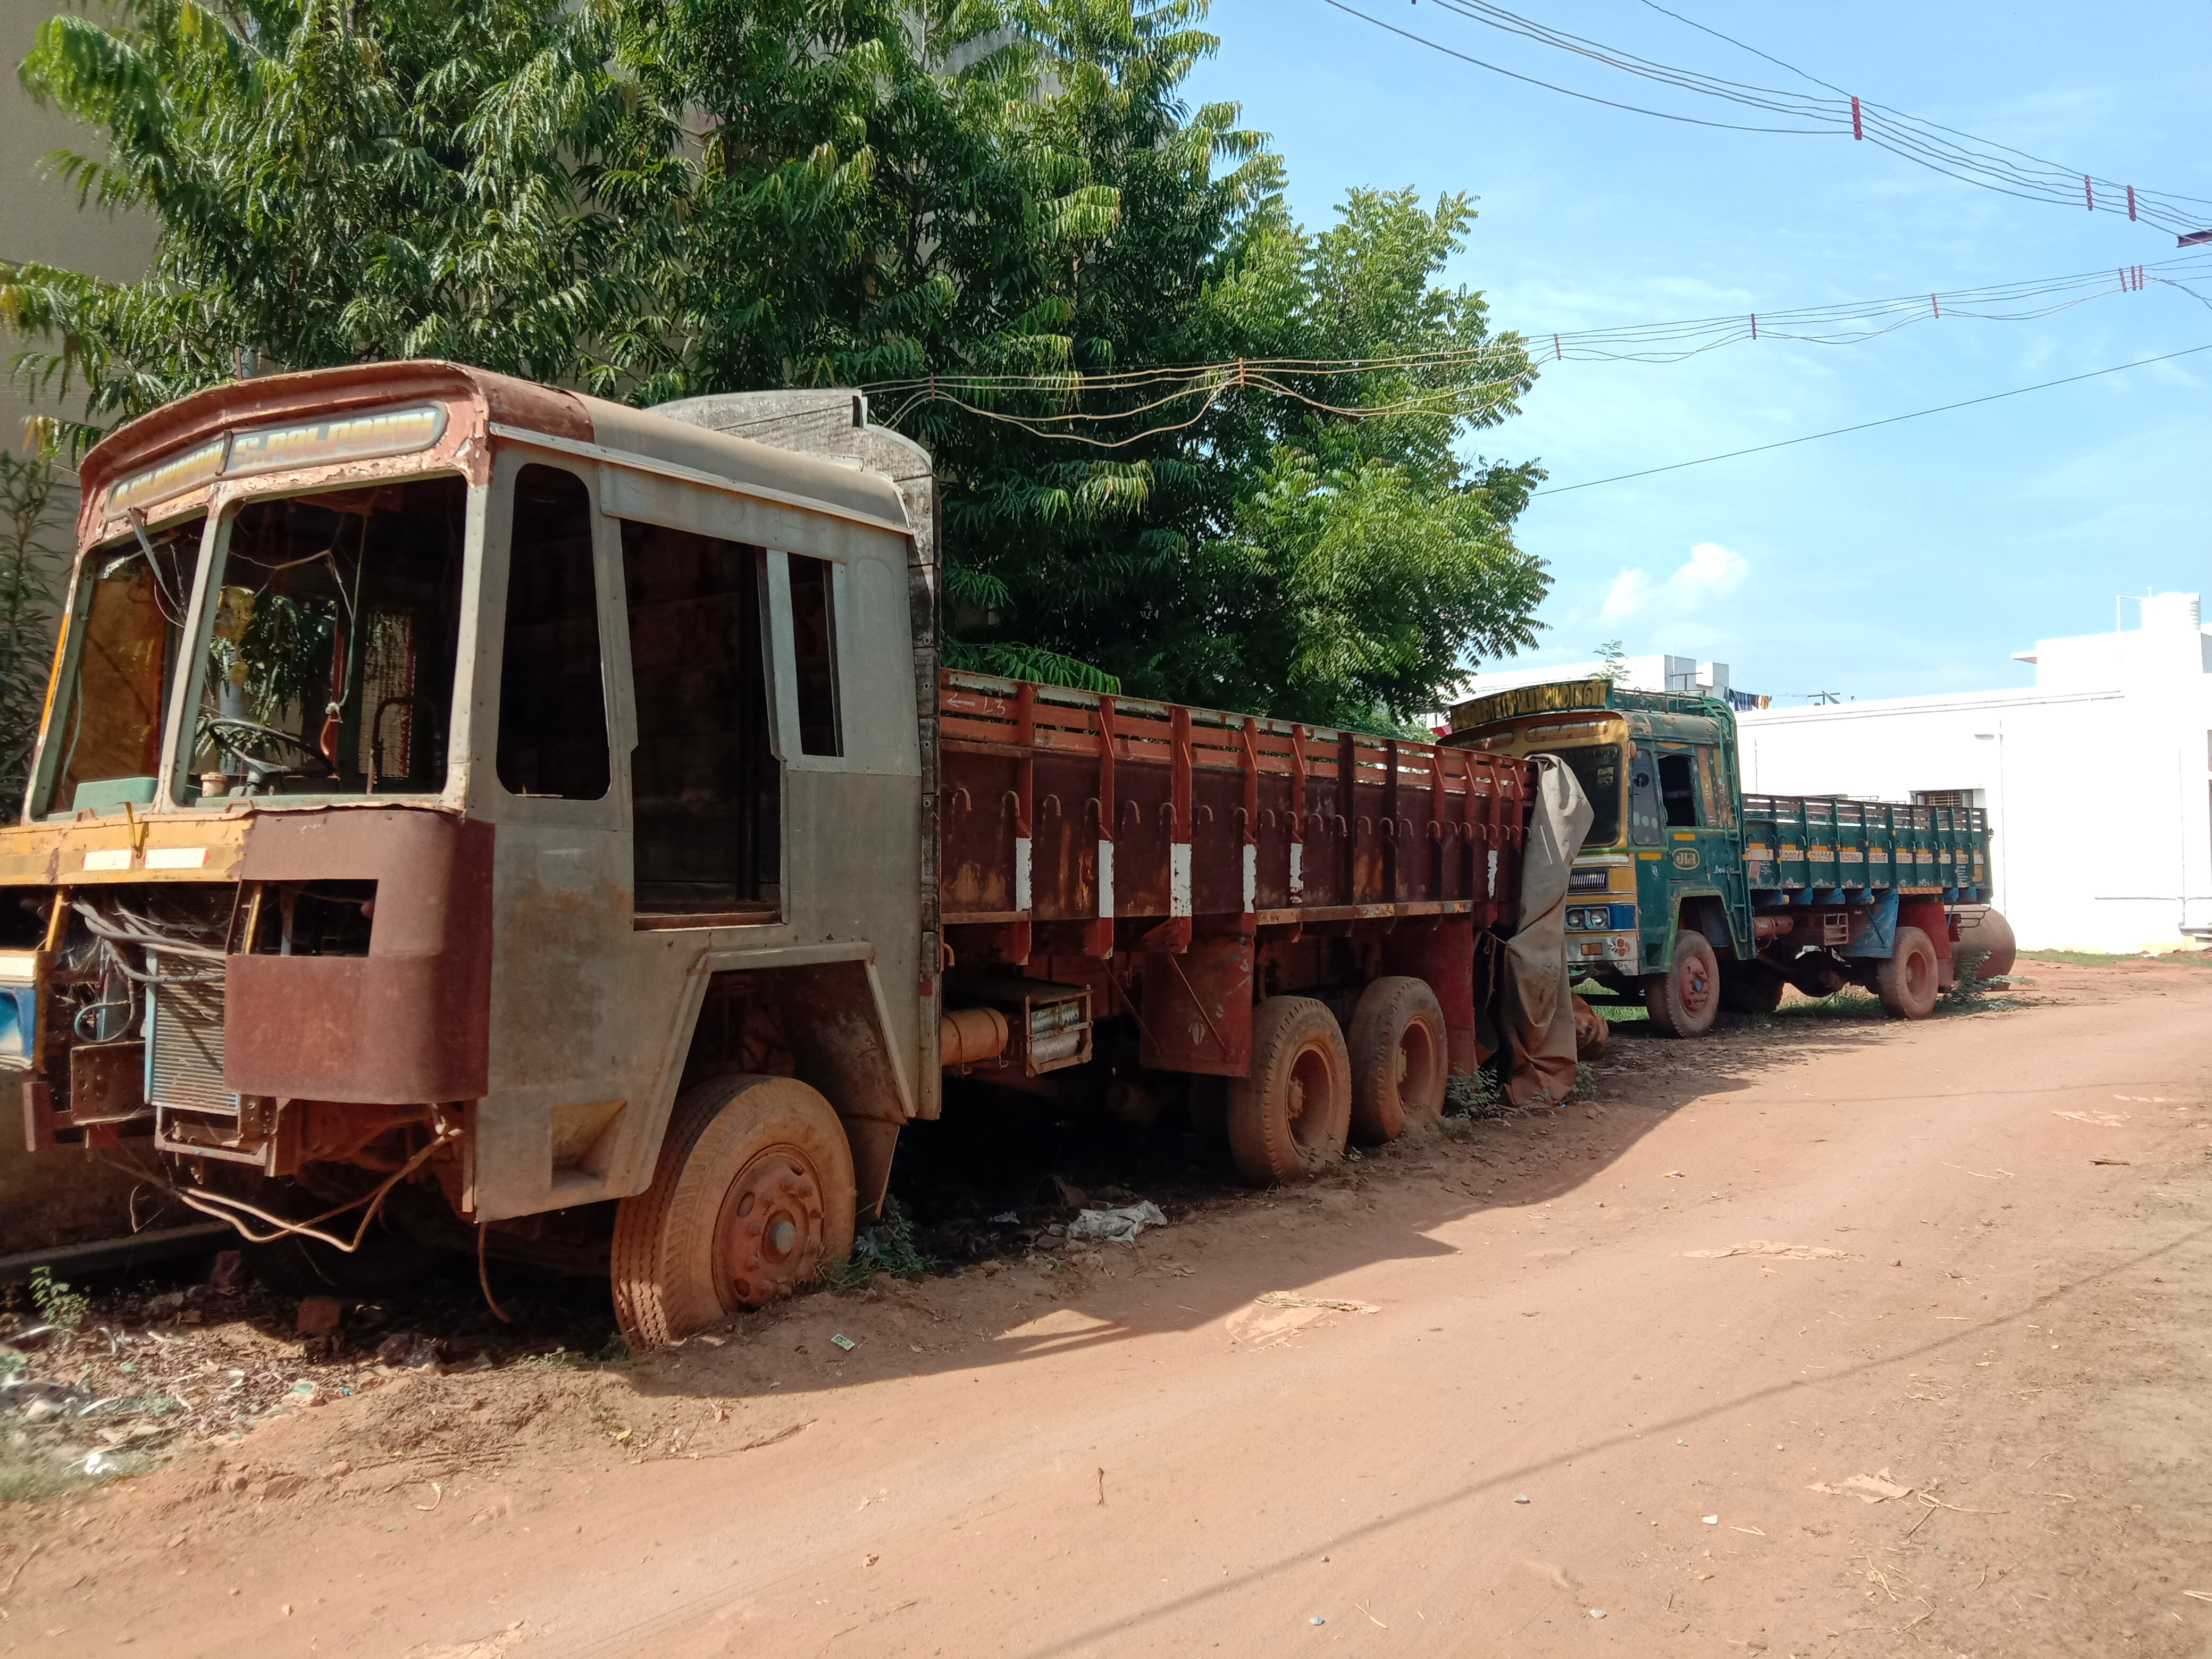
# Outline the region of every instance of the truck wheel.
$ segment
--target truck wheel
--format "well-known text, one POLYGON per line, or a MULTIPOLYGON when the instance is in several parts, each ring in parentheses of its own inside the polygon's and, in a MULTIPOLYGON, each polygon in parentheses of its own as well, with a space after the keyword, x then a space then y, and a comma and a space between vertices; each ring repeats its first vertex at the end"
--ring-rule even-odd
POLYGON ((617 1206, 611 1255, 612 1288, 621 1331, 634 1347, 649 1347, 677 1340, 744 1308, 761 1305, 812 1281, 824 1262, 842 1261, 851 1252, 855 1221, 855 1180, 849 1143, 834 1112, 820 1094, 795 1078, 726 1075, 686 1090, 673 1109, 651 1186, 617 1206))
POLYGON ((1352 1085, 1351 1135, 1364 1145, 1392 1141, 1408 1127, 1437 1121, 1442 1117, 1447 1073, 1445 1026, 1438 999, 1425 981, 1406 975, 1377 979, 1364 991, 1355 1008, 1348 1037, 1352 1085))
POLYGON ((1779 1006, 1785 981, 1779 971, 1763 963, 1729 963, 1723 966, 1720 983, 1722 1005, 1729 1012, 1743 1014, 1771 1014, 1779 1006))
POLYGON ((2009 975, 2016 961, 2016 940, 2011 927, 2002 915, 1989 906, 1961 907, 1955 911, 1959 923, 1959 939, 1954 954, 1963 959, 1979 953, 1978 977, 1986 980, 2009 975))
POLYGON ((1713 948, 1702 935, 1686 930, 1678 936, 1670 971, 1645 977, 1645 1002, 1651 1024, 1662 1033, 1677 1037, 1697 1037, 1711 1030, 1720 1006, 1720 974, 1713 948))
POLYGON ((1226 1116, 1232 1160, 1239 1176, 1251 1184, 1263 1186, 1304 1180, 1342 1155, 1351 1113, 1350 1060, 1335 1018, 1323 1004, 1313 999, 1280 996, 1263 1000, 1254 1011, 1250 1074, 1230 1083, 1226 1116))
POLYGON ((1922 1019, 1931 1014, 1938 997, 1938 962, 1933 944, 1921 928, 1902 926, 1897 927, 1893 956, 1881 963, 1876 975, 1876 990, 1884 1012, 1893 1018, 1922 1019))

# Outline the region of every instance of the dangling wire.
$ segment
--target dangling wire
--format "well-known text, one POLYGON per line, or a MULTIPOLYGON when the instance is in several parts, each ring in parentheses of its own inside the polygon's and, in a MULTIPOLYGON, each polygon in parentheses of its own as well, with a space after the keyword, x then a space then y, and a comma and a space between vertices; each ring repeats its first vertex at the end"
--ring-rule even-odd
POLYGON ((489 1283, 486 1252, 489 1229, 486 1224, 479 1223, 477 1228, 477 1260, 480 1287, 487 1304, 492 1313, 503 1322, 511 1324, 514 1322, 501 1307, 494 1296, 489 1283))

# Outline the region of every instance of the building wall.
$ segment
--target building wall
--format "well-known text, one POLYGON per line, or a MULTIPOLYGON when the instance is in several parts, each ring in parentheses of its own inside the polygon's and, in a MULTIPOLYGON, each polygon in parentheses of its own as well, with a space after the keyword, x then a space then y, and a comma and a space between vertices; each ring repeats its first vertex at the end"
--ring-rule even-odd
MULTIPOLYGON (((118 281, 133 281, 143 274, 155 251, 155 227, 145 216, 77 209, 74 190, 46 173, 43 158, 55 149, 74 149, 98 155, 98 137, 50 106, 40 108, 23 89, 15 71, 29 52, 39 23, 66 9, 56 0, 0 0, 0 260, 53 264, 118 281)), ((21 385, 0 377, 0 445, 21 453, 26 416, 56 412, 63 407, 51 394, 35 401, 21 385)), ((0 335, 0 361, 12 357, 27 343, 19 336, 0 335)))
POLYGON ((1746 789, 1779 793, 1837 793, 1899 800, 1921 791, 1975 789, 1991 814, 1996 899, 2026 947, 2135 951, 2188 948, 2212 934, 2212 655, 2194 595, 2165 595, 2146 605, 2143 629, 2046 641, 2020 656, 2038 667, 2035 688, 1741 714, 1746 789))

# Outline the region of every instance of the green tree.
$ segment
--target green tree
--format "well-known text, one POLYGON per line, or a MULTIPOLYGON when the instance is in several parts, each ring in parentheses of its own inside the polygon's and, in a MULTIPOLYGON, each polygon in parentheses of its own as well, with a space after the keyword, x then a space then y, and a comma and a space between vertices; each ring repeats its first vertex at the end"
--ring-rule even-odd
POLYGON ((88 206, 146 208, 159 215, 161 234, 147 279, 119 285, 38 264, 0 269, 0 316, 46 345, 16 356, 17 374, 61 391, 82 380, 94 428, 239 373, 246 362, 301 368, 385 357, 446 356, 543 380, 617 390, 658 367, 667 349, 657 282, 685 179, 668 117, 609 65, 611 40, 594 12, 533 0, 395 0, 366 8, 344 0, 244 0, 215 9, 182 0, 118 0, 112 25, 65 14, 42 24, 20 75, 26 87, 102 134, 105 155, 59 152, 50 159, 88 206))
POLYGON ((1199 0, 410 0, 356 12, 342 0, 246 0, 220 15, 180 0, 122 0, 114 26, 59 16, 41 28, 25 82, 105 134, 106 156, 60 158, 88 203, 145 204, 161 216, 161 256, 147 282, 118 287, 37 267, 0 272, 0 309, 43 345, 16 358, 19 374, 89 388, 94 427, 233 374, 245 352, 292 367, 432 353, 651 403, 691 392, 846 382, 878 388, 878 413, 933 452, 946 505, 947 659, 1006 672, 1330 720, 1388 724, 1425 705, 1467 655, 1524 645, 1546 578, 1510 534, 1538 471, 1463 459, 1470 434, 1511 413, 1532 375, 1517 339, 1490 331, 1480 296, 1437 283, 1474 218, 1464 198, 1354 191, 1331 227, 1310 234, 1284 211, 1281 164, 1231 104, 1189 105, 1189 71, 1216 47, 1199 0), (1260 362, 1194 379, 1177 364, 1260 362))
POLYGON ((42 717, 54 623, 53 604, 58 577, 68 563, 57 512, 60 437, 52 422, 33 422, 32 452, 23 456, 0 450, 0 822, 21 812, 29 759, 42 717))

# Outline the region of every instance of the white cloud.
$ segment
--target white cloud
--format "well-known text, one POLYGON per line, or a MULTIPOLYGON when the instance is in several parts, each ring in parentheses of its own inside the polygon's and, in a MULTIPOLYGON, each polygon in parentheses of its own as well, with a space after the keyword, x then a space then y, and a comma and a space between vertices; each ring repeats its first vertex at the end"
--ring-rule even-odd
POLYGON ((1601 611, 1602 619, 1611 623, 1644 613, 1669 617, 1692 615, 1710 601, 1733 594, 1749 574, 1749 562, 1741 555, 1716 542, 1704 542, 1692 547, 1689 559, 1661 581, 1639 567, 1622 569, 1609 586, 1601 611))

